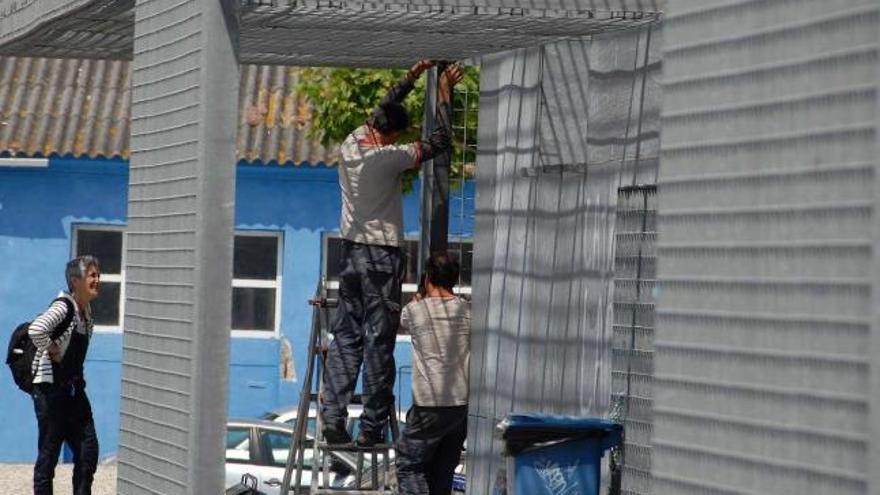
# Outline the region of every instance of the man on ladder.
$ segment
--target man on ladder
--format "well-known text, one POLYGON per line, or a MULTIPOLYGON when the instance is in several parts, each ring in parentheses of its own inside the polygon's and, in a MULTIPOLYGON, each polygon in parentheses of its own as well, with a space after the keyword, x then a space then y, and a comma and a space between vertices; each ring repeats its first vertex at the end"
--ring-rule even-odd
MULTIPOLYGON (((363 410, 357 444, 366 447, 382 442, 389 415, 393 413, 393 389, 395 370, 393 354, 401 309, 401 286, 405 264, 400 246, 403 242, 402 195, 400 177, 402 172, 451 149, 451 138, 447 131, 449 115, 438 115, 436 128, 429 138, 420 142, 402 145, 396 144, 410 123, 402 102, 423 72, 434 64, 429 61, 420 61, 411 68, 403 79, 390 90, 366 124, 354 130, 342 144, 339 177, 342 195, 341 234, 343 238, 340 260, 339 306, 332 330, 334 337, 327 356, 321 411, 322 433, 328 444, 350 443, 351 439, 345 427, 348 405, 351 400, 361 364, 364 368, 363 393, 363 410)), ((451 65, 441 74, 438 95, 440 102, 450 102, 453 86, 463 78, 459 66, 451 65)))

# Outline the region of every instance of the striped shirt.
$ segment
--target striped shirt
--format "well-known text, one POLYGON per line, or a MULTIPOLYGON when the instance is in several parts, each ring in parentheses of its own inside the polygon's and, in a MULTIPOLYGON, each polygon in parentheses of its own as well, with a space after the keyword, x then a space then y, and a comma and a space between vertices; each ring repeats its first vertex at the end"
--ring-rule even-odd
MULTIPOLYGON (((66 316, 67 306, 63 301, 57 300, 43 313, 34 320, 29 326, 28 333, 37 350, 32 367, 34 378, 32 383, 53 383, 53 373, 52 362, 48 352, 48 347, 52 343, 51 336, 58 325, 62 323, 66 316)), ((83 320, 80 316, 79 308, 75 300, 69 293, 63 291, 56 297, 71 300, 75 312, 70 324, 54 342, 60 350, 62 358, 67 350, 71 340, 72 333, 76 331, 90 339, 93 331, 93 325, 91 320, 83 320)))

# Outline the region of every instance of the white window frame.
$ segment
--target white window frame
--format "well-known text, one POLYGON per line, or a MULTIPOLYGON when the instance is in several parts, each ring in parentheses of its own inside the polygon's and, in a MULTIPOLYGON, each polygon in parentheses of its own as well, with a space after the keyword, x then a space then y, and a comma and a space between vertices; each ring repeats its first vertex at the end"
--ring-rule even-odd
POLYGON ((92 231, 106 231, 121 232, 120 274, 105 274, 102 270, 101 277, 101 282, 111 282, 120 284, 118 325, 94 325, 94 331, 105 333, 122 333, 124 328, 126 292, 125 276, 126 270, 126 251, 127 237, 125 231, 126 225, 112 224, 74 223, 71 228, 72 232, 72 245, 71 249, 73 258, 81 254, 77 253, 78 239, 81 230, 92 231))
POLYGON ((236 230, 233 236, 268 237, 275 237, 277 244, 276 276, 274 280, 241 279, 233 278, 232 283, 232 288, 275 288, 274 330, 256 330, 232 329, 231 336, 238 338, 279 338, 281 334, 282 277, 284 239, 283 232, 279 231, 251 230, 236 230))

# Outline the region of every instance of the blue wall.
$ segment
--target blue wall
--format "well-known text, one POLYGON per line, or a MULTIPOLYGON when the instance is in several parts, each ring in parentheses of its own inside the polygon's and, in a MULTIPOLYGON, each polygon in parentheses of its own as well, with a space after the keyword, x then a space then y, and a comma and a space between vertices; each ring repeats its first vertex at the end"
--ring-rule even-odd
MULTIPOLYGON (((63 286, 63 266, 71 254, 71 225, 77 223, 100 224, 125 224, 128 172, 127 161, 52 158, 48 168, 22 168, 0 167, 0 259, 4 259, 5 273, 0 279, 0 335, 5 344, 13 327, 40 312, 63 286)), ((306 345, 312 313, 306 302, 313 295, 320 273, 322 232, 338 230, 340 200, 336 170, 325 166, 238 165, 236 200, 236 229, 282 232, 283 242, 281 333, 292 345, 297 378, 305 372, 306 345)), ((254 416, 281 405, 292 404, 297 400, 300 382, 280 380, 279 363, 282 345, 278 338, 255 338, 233 337, 231 346, 229 415, 234 416, 254 416)), ((92 338, 86 372, 103 457, 117 449, 122 333, 101 331, 92 338)), ((5 405, 0 410, 0 423, 17 426, 0 428, 0 461, 32 461, 36 454, 36 426, 30 399, 16 388, 7 371, 0 372, 0 391, 5 405)), ((464 225, 458 225, 460 201, 452 200, 450 233, 473 232, 473 183, 466 184, 464 225)), ((418 193, 405 196, 405 229, 410 236, 418 233, 418 193)), ((411 364, 409 344, 400 342, 396 354, 398 367, 411 364)), ((401 384, 403 407, 409 407, 409 380, 401 384)))

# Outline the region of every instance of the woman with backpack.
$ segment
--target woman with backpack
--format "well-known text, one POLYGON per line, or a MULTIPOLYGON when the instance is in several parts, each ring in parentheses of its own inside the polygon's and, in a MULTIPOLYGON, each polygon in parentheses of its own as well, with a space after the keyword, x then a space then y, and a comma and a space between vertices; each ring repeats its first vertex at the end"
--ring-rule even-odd
POLYGON ((31 391, 38 425, 38 452, 33 479, 35 495, 52 495, 54 473, 62 445, 66 441, 73 454, 73 495, 90 495, 98 458, 98 444, 90 403, 85 391, 83 367, 93 327, 89 303, 98 296, 100 285, 100 268, 97 258, 90 256, 79 256, 66 264, 67 291, 62 291, 46 311, 34 320, 28 327, 28 334, 36 349, 31 369, 33 375, 31 391))

